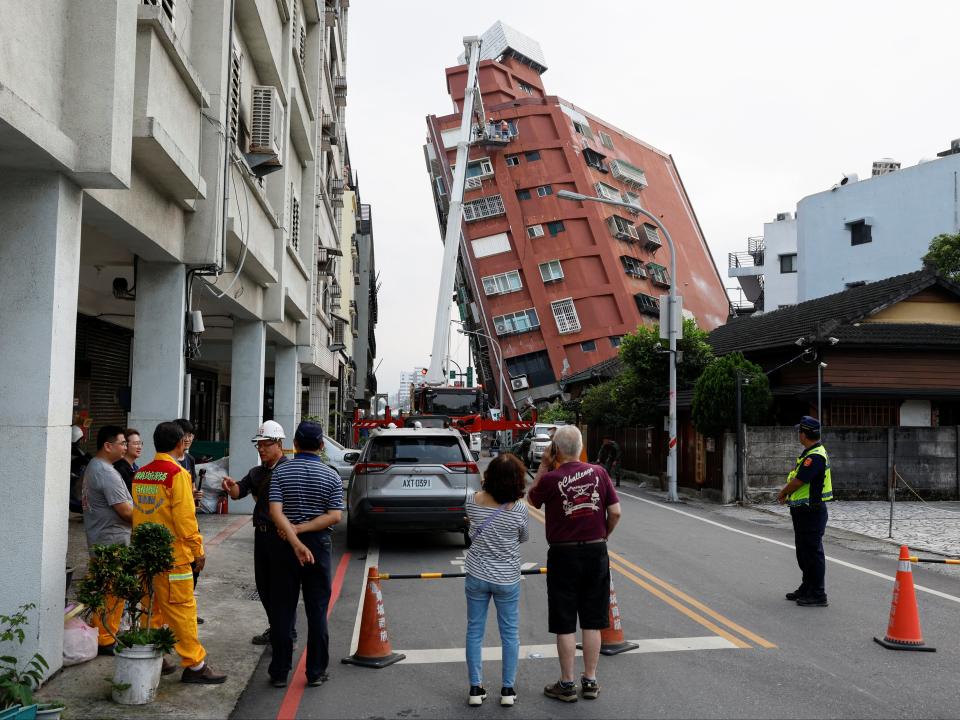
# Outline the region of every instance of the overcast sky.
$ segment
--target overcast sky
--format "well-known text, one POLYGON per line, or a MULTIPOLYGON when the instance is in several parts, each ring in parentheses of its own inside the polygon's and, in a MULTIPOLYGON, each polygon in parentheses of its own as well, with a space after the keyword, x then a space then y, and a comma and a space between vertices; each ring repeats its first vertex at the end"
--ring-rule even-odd
MULTIPOLYGON (((727 252, 746 250, 746 237, 762 234, 762 225, 781 211, 793 211, 799 198, 828 188, 849 170, 868 178, 873 160, 889 156, 909 166, 948 147, 951 138, 960 137, 957 49, 960 3, 862 0, 788 2, 717 0, 660 2, 525 0, 497 3, 456 0, 352 0, 349 18, 347 127, 353 169, 359 174, 361 199, 372 206, 377 267, 381 282, 377 338, 379 392, 397 392, 400 371, 429 364, 442 248, 422 153, 428 114, 445 115, 453 109, 445 89, 444 69, 455 64, 465 35, 481 34, 498 19, 539 41, 546 59, 545 87, 629 133, 673 155, 727 288, 737 284, 726 276, 727 252)), ((466 341, 454 334, 453 357, 463 366, 467 358, 466 341)))

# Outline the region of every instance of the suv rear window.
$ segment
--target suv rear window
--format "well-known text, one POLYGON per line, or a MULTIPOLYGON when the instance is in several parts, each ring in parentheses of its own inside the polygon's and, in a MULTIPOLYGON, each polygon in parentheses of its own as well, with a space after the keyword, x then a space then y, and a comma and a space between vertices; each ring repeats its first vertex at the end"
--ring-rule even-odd
POLYGON ((465 459, 458 439, 454 437, 375 437, 371 441, 367 462, 423 464, 444 464, 454 462, 464 462, 465 459))

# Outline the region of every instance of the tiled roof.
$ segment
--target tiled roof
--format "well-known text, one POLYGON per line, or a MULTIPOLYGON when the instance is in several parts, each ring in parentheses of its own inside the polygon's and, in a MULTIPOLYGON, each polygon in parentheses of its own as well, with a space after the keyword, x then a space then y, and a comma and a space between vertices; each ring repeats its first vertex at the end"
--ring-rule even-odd
POLYGON ((815 337, 819 333, 821 337, 834 336, 851 345, 856 344, 896 346, 925 345, 960 346, 960 327, 947 325, 872 323, 854 324, 929 287, 939 286, 960 297, 960 286, 925 268, 918 271, 889 278, 766 313, 733 319, 709 333, 709 341, 717 355, 738 351, 746 352, 792 346, 799 337, 815 337))
POLYGON ((561 381, 561 385, 565 387, 571 384, 576 384, 588 381, 595 378, 608 379, 614 377, 622 372, 623 368, 622 362, 618 355, 608 359, 590 367, 561 381))

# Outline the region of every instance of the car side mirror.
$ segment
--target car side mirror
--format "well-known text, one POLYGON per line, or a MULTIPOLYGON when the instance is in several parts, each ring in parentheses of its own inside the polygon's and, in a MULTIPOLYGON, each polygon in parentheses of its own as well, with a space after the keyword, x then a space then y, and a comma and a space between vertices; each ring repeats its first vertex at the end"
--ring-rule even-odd
POLYGON ((349 452, 345 453, 343 457, 344 461, 352 465, 356 463, 359 458, 360 454, 359 452, 349 452))

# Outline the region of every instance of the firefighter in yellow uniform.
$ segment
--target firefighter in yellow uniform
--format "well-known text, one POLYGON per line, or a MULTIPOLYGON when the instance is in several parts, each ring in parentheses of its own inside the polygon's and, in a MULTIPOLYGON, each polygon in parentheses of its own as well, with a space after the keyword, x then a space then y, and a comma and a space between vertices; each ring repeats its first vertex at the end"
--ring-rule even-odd
POLYGON ((205 560, 203 544, 196 517, 191 475, 173 459, 183 455, 183 430, 175 422, 162 422, 156 428, 152 437, 157 453, 153 461, 137 471, 133 478, 133 529, 146 522, 158 523, 168 528, 174 536, 174 566, 168 573, 154 577, 155 605, 153 620, 155 626, 168 625, 176 636, 175 650, 180 657, 183 670, 181 681, 186 683, 217 684, 225 682, 226 675, 215 673, 205 660, 206 652, 198 638, 196 599, 193 594, 193 562, 201 569, 205 560))

